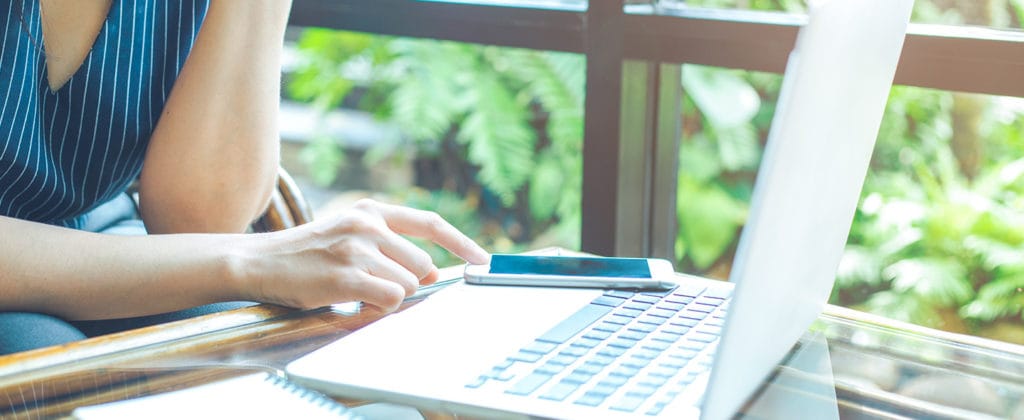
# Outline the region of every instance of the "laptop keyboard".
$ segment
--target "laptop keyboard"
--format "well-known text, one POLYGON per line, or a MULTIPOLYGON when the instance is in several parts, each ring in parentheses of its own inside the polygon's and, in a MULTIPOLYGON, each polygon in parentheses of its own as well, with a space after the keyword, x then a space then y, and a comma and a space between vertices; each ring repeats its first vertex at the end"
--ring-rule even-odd
POLYGON ((495 388, 509 394, 656 416, 670 403, 678 399, 696 405, 702 399, 713 355, 717 347, 732 289, 727 286, 706 288, 702 286, 683 284, 670 291, 642 292, 609 290, 539 337, 467 384, 468 388, 495 388))

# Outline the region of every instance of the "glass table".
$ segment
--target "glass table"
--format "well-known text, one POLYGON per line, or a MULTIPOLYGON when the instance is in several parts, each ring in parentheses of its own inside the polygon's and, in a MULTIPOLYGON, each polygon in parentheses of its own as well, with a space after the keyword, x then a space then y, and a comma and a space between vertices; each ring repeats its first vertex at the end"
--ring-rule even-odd
MULTIPOLYGON (((788 358, 743 409, 750 417, 855 418, 902 417, 919 418, 1024 418, 1024 347, 913 326, 838 307, 828 306, 788 358)), ((352 306, 301 311, 267 305, 261 305, 34 351, 0 357, 0 418, 58 418, 68 416, 75 407, 150 395, 259 371, 283 375, 285 364, 384 316, 373 309, 360 310, 352 306)), ((461 267, 444 269, 442 278, 459 278, 461 267)), ((403 304, 406 309, 434 289, 426 289, 403 304)), ((425 418, 451 418, 451 413, 423 412, 425 418)), ((356 406, 368 403, 337 396, 345 404, 356 406)))

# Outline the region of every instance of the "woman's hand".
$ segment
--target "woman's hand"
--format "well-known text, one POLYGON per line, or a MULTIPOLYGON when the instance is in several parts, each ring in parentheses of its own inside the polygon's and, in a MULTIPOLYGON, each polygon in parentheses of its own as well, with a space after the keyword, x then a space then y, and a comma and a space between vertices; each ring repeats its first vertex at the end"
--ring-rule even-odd
POLYGON ((435 213, 382 203, 366 199, 358 202, 351 211, 340 217, 322 220, 280 232, 248 236, 240 266, 233 270, 241 274, 241 295, 247 299, 301 308, 313 308, 340 302, 360 300, 388 311, 396 310, 405 297, 414 293, 419 285, 431 284, 437 280, 438 271, 428 254, 399 234, 429 239, 471 263, 486 264, 490 254, 435 213))

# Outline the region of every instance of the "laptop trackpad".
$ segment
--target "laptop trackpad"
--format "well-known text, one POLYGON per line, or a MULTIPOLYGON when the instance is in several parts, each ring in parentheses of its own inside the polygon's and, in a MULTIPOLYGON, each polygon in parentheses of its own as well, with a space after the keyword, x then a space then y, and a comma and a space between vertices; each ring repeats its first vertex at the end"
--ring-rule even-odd
POLYGON ((460 388, 493 365, 503 360, 602 294, 602 290, 525 287, 478 286, 459 283, 434 294, 424 301, 403 312, 386 317, 293 363, 289 368, 290 373, 323 381, 348 384, 345 389, 368 387, 389 389, 393 392, 408 387, 405 391, 418 394, 427 389, 460 388), (431 385, 416 383, 420 380, 428 381, 431 385))

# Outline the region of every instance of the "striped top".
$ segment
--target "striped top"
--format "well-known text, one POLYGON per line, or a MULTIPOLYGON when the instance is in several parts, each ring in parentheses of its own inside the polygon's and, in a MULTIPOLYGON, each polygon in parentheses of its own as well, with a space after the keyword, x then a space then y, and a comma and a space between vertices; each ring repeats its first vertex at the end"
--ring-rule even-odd
POLYGON ((81 229, 83 214, 121 193, 140 173, 148 142, 175 80, 191 48, 207 9, 207 0, 113 0, 109 14, 82 65, 61 88, 53 92, 48 83, 38 0, 13 0, 11 5, 0 11, 0 94, 0 215, 81 229))

